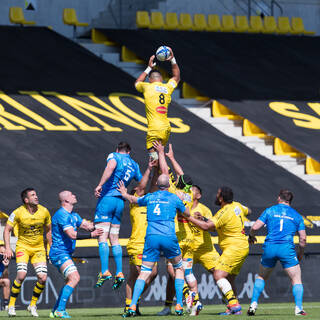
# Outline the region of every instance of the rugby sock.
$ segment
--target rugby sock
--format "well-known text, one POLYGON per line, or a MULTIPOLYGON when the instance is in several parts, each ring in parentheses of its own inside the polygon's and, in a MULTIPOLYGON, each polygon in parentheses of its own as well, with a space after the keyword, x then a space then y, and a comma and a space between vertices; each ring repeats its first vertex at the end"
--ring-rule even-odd
POLYGON ((101 265, 101 272, 102 276, 108 269, 109 257, 109 246, 107 242, 99 242, 99 253, 101 265))
POLYGON ((258 305, 258 301, 261 294, 264 289, 265 283, 266 282, 262 279, 257 278, 255 281, 253 291, 251 302, 251 303, 256 302, 258 305))
POLYGON ((139 279, 137 279, 134 288, 132 300, 130 306, 130 307, 138 305, 137 304, 138 300, 144 289, 145 285, 145 280, 139 279))
POLYGON ((177 279, 176 277, 175 282, 175 286, 176 296, 177 304, 180 304, 181 308, 183 305, 183 291, 184 283, 184 279, 177 279))
POLYGON ((165 307, 167 307, 171 308, 172 307, 173 301, 171 300, 165 300, 165 307))
POLYGON ((303 310, 302 304, 303 298, 303 291, 304 293, 303 285, 301 284, 295 284, 292 289, 293 294, 296 306, 301 310, 303 310))
POLYGON ((219 288, 224 295, 228 301, 230 305, 237 304, 239 303, 233 291, 230 283, 226 278, 222 278, 216 282, 219 288))
POLYGON ((57 309, 59 305, 61 298, 62 290, 61 290, 59 295, 54 306, 52 310, 52 313, 54 313, 57 309))
POLYGON ((116 274, 122 272, 122 248, 120 244, 112 246, 112 253, 114 257, 116 265, 116 274))
POLYGON ((44 290, 45 284, 40 284, 37 280, 37 282, 33 290, 33 293, 32 298, 30 304, 30 306, 35 306, 43 290, 44 290))
POLYGON ((57 309, 59 311, 64 311, 66 308, 66 304, 70 297, 74 289, 70 286, 69 285, 65 285, 62 289, 60 293, 61 298, 60 296, 59 298, 60 300, 57 309))
POLYGON ((187 283, 185 283, 183 289, 183 294, 186 299, 188 297, 190 293, 189 286, 188 287, 187 283))
POLYGON ((14 307, 15 305, 16 300, 20 292, 21 288, 21 284, 16 281, 18 280, 14 280, 14 282, 12 286, 11 291, 9 303, 9 307, 14 307))
POLYGON ((125 307, 126 311, 125 309, 126 312, 127 310, 130 306, 132 300, 127 298, 126 297, 125 303, 125 307))

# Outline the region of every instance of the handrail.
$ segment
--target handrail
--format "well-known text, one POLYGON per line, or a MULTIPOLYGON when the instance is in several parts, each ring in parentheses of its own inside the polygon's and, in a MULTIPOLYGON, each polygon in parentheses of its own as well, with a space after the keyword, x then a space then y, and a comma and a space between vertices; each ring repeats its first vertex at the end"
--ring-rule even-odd
POLYGON ((275 0, 271 0, 271 15, 274 15, 274 5, 276 5, 280 10, 282 16, 283 14, 283 9, 281 5, 276 1, 275 0))

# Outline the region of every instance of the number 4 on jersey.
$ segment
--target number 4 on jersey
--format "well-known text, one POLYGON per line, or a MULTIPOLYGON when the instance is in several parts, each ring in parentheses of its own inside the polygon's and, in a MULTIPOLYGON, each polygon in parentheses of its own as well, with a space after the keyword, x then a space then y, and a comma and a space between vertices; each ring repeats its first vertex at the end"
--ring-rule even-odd
POLYGON ((155 209, 154 207, 153 213, 157 214, 155 215, 160 215, 161 214, 160 205, 161 204, 156 204, 155 209))

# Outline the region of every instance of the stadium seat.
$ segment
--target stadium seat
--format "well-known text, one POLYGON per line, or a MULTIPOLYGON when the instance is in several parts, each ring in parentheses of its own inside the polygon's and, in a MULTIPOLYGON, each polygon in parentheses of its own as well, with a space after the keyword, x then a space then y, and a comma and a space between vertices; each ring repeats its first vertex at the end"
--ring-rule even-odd
POLYGON ((92 29, 91 30, 91 39, 94 43, 98 43, 103 44, 110 46, 117 46, 117 43, 114 42, 108 39, 104 33, 94 28, 92 29))
POLYGON ((139 64, 144 64, 145 62, 141 59, 133 52, 126 47, 124 46, 122 46, 121 51, 121 58, 123 62, 133 62, 139 64))
POLYGON ((243 124, 243 135, 246 136, 254 136, 260 138, 267 138, 268 136, 266 133, 257 126, 251 122, 247 119, 244 119, 243 124))
POLYGON ((259 33, 263 31, 263 24, 262 20, 260 16, 250 16, 250 26, 248 30, 249 32, 254 33, 259 33))
POLYGON ((209 14, 208 17, 207 31, 212 31, 214 32, 221 31, 221 27, 220 18, 217 14, 209 14))
POLYGON ((272 16, 265 16, 263 20, 264 24, 262 32, 265 33, 277 33, 277 26, 275 18, 272 16))
POLYGON ((166 13, 166 15, 164 27, 165 30, 175 30, 177 29, 179 24, 178 22, 178 18, 176 13, 166 13))
POLYGON ((22 8, 20 7, 10 7, 9 10, 9 16, 10 22, 14 24, 18 24, 22 26, 27 25, 35 25, 36 22, 34 21, 29 21, 25 20, 22 8))
POLYGON ((186 99, 194 99, 199 96, 203 96, 202 95, 198 90, 194 88, 190 85, 185 82, 183 82, 182 87, 182 97, 186 99))
POLYGON ((248 21, 246 16, 236 16, 235 25, 235 31, 238 32, 247 32, 249 28, 249 26, 248 21))
POLYGON ((307 31, 305 30, 303 21, 301 17, 292 17, 291 20, 292 33, 295 34, 300 34, 313 35, 316 33, 312 31, 307 31))
POLYGON ((163 16, 161 12, 151 12, 151 16, 149 28, 155 30, 163 29, 164 25, 164 20, 163 16))
POLYGON ((65 8, 63 11, 63 20, 64 24, 73 26, 73 36, 75 39, 76 35, 76 29, 78 26, 83 27, 85 27, 89 25, 88 23, 80 22, 78 21, 75 9, 73 8, 65 8))
POLYGON ((206 18, 204 14, 194 14, 193 21, 193 30, 196 31, 203 31, 207 30, 207 25, 206 18))
POLYGON ((288 17, 286 17, 280 16, 282 17, 278 17, 278 33, 281 34, 290 34, 292 30, 291 29, 290 22, 288 17))
POLYGON ((274 141, 274 153, 277 155, 285 155, 297 158, 304 157, 304 154, 303 154, 283 141, 281 139, 277 138, 275 138, 274 141))
POLYGON ((235 31, 235 27, 234 20, 232 15, 224 15, 222 16, 221 25, 221 31, 226 32, 231 32, 235 31))
POLYGON ((149 28, 150 24, 150 22, 149 13, 146 11, 137 11, 136 14, 136 24, 138 28, 149 28))
POLYGON ((192 19, 190 14, 185 13, 181 13, 179 18, 179 22, 178 29, 181 31, 185 31, 192 30, 193 28, 193 24, 192 19))
POLYGON ((226 118, 230 120, 241 120, 243 119, 241 116, 237 115, 216 100, 214 100, 212 104, 212 116, 215 117, 221 117, 226 118))
POLYGON ((306 173, 309 174, 320 174, 320 163, 317 161, 309 157, 307 157, 306 160, 306 173))

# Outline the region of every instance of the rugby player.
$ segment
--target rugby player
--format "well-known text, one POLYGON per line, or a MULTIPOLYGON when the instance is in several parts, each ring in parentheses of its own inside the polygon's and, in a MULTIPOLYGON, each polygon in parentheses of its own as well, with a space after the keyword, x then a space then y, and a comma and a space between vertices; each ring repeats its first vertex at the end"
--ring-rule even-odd
POLYGON ((302 260, 306 243, 306 232, 303 218, 298 212, 291 207, 291 203, 293 198, 293 193, 288 190, 280 190, 277 200, 278 204, 266 209, 254 224, 251 229, 249 235, 250 244, 256 242, 255 233, 265 225, 267 226, 267 234, 263 248, 263 252, 260 267, 259 274, 255 281, 251 303, 247 314, 251 316, 255 315, 257 309, 259 297, 265 286, 265 282, 269 277, 278 260, 280 261, 284 270, 290 278, 292 285, 292 291, 295 302, 295 315, 307 315, 302 306, 303 296, 303 286, 301 278, 301 269, 299 263, 302 260), (298 231, 299 238, 299 250, 296 254, 293 237, 298 231))
POLYGON ((169 49, 171 53, 167 60, 171 61, 172 69, 172 78, 167 83, 163 83, 163 79, 161 74, 158 70, 152 69, 155 65, 154 60, 155 56, 154 55, 150 57, 148 67, 136 80, 135 84, 136 90, 144 94, 147 121, 148 123, 148 127, 146 141, 146 147, 151 157, 157 160, 157 154, 153 146, 153 141, 160 141, 165 146, 167 143, 170 135, 171 129, 170 123, 167 117, 168 107, 171 101, 171 96, 174 90, 177 86, 180 80, 180 70, 170 47, 169 49), (144 82, 148 75, 149 83, 144 82))
POLYGON ((181 252, 175 232, 175 225, 174 220, 178 210, 181 214, 189 213, 189 210, 178 197, 178 196, 167 191, 170 186, 169 177, 163 174, 158 177, 157 183, 159 190, 153 193, 149 193, 141 198, 136 197, 128 194, 123 182, 119 182, 119 190, 124 198, 128 200, 132 203, 136 203, 140 206, 147 206, 147 219, 148 223, 143 254, 141 270, 140 274, 135 284, 132 301, 128 310, 123 316, 128 317, 136 315, 136 305, 139 298, 144 289, 146 280, 149 278, 155 263, 159 260, 161 251, 164 253, 165 257, 172 262, 175 273, 175 286, 177 302, 175 310, 177 315, 183 315, 183 300, 184 270, 182 264, 181 252))
POLYGON ((49 211, 44 207, 40 205, 36 191, 32 188, 27 188, 21 192, 21 197, 23 204, 11 213, 7 221, 4 232, 5 258, 11 259, 13 255, 10 245, 10 235, 16 225, 19 233, 17 235, 18 238, 16 246, 16 254, 17 274, 12 286, 8 308, 8 316, 16 316, 15 307, 16 300, 20 292, 22 283, 26 278, 29 259, 33 266, 37 277, 37 281, 33 290, 31 301, 27 309, 33 317, 38 317, 36 304, 44 288, 47 277, 47 255, 43 237, 45 229, 46 242, 51 246, 51 219, 49 211))
POLYGON ((61 206, 52 218, 52 244, 49 257, 53 265, 57 267, 57 268, 65 278, 66 284, 62 287, 55 305, 50 314, 50 318, 70 318, 70 317, 66 310, 66 304, 70 297, 74 289, 80 280, 80 275, 72 259, 72 254, 75 249, 76 241, 78 239, 87 239, 97 237, 103 233, 102 228, 94 229, 93 223, 82 219, 77 213, 73 211, 74 206, 77 202, 76 196, 70 191, 63 191, 59 193, 59 199, 61 206), (79 227, 80 228, 85 230, 78 231, 79 227))
POLYGON ((241 314, 242 309, 236 296, 234 281, 242 266, 249 252, 249 247, 247 238, 244 229, 244 219, 246 208, 237 202, 233 201, 233 192, 231 188, 223 186, 218 189, 215 204, 220 205, 221 209, 210 219, 202 216, 198 212, 195 217, 191 216, 187 217, 190 222, 204 230, 217 231, 218 235, 218 240, 222 253, 215 266, 214 274, 214 278, 219 288, 228 302, 227 309, 223 314, 241 314))
POLYGON ((139 182, 142 177, 139 166, 130 156, 131 148, 129 144, 125 142, 120 142, 117 147, 116 152, 110 153, 107 158, 107 165, 105 169, 98 185, 95 189, 95 195, 98 199, 96 207, 94 221, 95 227, 103 230, 103 234, 99 236, 99 253, 101 265, 101 271, 98 276, 96 287, 101 287, 106 280, 112 279, 112 275, 109 270, 109 252, 108 239, 110 240, 112 251, 116 265, 116 275, 114 281, 113 288, 116 289, 124 282, 124 276, 122 272, 122 248, 119 242, 119 236, 120 226, 124 205, 124 201, 120 193, 117 189, 117 183, 122 179, 127 187, 133 178, 139 182))
MULTIPOLYGON (((127 246, 127 250, 129 257, 129 263, 130 271, 126 286, 126 304, 125 313, 129 307, 131 303, 134 285, 141 271, 142 257, 145 240, 146 231, 147 225, 147 217, 146 215, 147 211, 146 207, 142 206, 141 207, 134 203, 130 203, 130 219, 132 227, 132 231, 127 246)), ((137 187, 133 189, 134 196, 139 197, 145 195, 145 190, 147 186, 149 178, 153 168, 157 168, 157 161, 150 158, 147 170, 145 172, 140 182, 137 187)), ((145 289, 146 290, 151 282, 153 281, 157 274, 156 264, 153 269, 149 278, 147 279, 145 289)), ((139 304, 137 303, 136 310, 137 315, 140 315, 139 304)))

